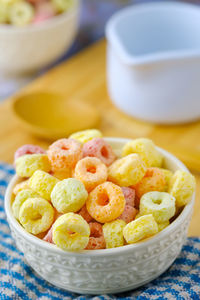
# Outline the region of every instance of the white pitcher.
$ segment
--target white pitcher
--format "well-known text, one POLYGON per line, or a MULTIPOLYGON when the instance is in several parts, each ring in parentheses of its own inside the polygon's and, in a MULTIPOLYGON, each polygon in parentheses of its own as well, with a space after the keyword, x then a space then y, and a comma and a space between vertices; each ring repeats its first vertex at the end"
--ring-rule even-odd
POLYGON ((179 2, 170 2, 166 1, 161 3, 155 3, 141 4, 128 7, 117 13, 108 21, 106 28, 106 35, 108 40, 107 59, 107 78, 109 95, 113 102, 122 110, 128 114, 144 120, 163 124, 187 122, 200 118, 200 9, 198 6, 179 2))

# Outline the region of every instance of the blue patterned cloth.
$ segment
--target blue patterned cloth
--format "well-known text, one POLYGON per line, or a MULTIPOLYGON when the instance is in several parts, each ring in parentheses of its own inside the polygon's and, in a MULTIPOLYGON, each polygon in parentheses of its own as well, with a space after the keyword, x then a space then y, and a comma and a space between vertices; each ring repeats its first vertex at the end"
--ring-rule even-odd
POLYGON ((142 300, 156 299, 163 300, 173 299, 184 300, 194 299, 196 300, 200 299, 200 238, 188 238, 186 243, 183 248, 181 253, 174 263, 165 273, 155 280, 148 284, 136 290, 122 294, 94 296, 74 294, 55 287, 41 278, 28 266, 24 260, 23 254, 17 249, 14 241, 11 236, 4 210, 4 196, 7 185, 14 173, 13 167, 2 163, 0 166, 0 299, 7 300, 20 300, 39 299, 43 300, 48 299, 60 299, 65 300, 76 299, 82 300, 86 299, 101 300, 122 299, 129 300, 133 299, 142 300))

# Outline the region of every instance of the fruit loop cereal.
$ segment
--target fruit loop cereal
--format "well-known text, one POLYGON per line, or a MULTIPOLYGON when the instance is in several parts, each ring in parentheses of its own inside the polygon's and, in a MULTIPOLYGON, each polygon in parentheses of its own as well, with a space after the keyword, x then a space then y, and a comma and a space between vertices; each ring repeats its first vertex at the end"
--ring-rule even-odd
POLYGON ((29 180, 25 180, 17 184, 16 185, 13 190, 13 194, 16 196, 21 190, 25 189, 29 189, 29 180))
POLYGON ((53 171, 60 170, 67 170, 75 167, 76 163, 82 158, 82 148, 81 144, 77 141, 72 139, 60 139, 55 142, 50 146, 48 151, 47 152, 50 161, 52 166, 53 171))
POLYGON ((83 182, 87 191, 89 192, 95 188, 98 185, 106 181, 107 179, 107 168, 98 158, 94 157, 86 157, 82 159, 76 164, 74 175, 74 177, 78 179, 83 182))
POLYGON ((54 218, 54 210, 52 206, 47 200, 40 198, 28 198, 22 205, 19 212, 19 220, 23 227, 29 232, 35 234, 40 234, 38 233, 44 232, 49 229, 53 222, 54 218))
POLYGON ((32 198, 39 197, 39 195, 37 193, 30 189, 24 189, 19 192, 15 198, 15 199, 12 206, 13 213, 16 219, 19 219, 19 213, 21 206, 28 198, 32 198))
POLYGON ((131 188, 127 187, 122 187, 122 191, 124 195, 126 202, 127 205, 134 207, 135 205, 135 190, 131 188))
POLYGON ((64 179, 64 180, 57 183, 53 189, 51 195, 51 200, 53 205, 57 210, 58 212, 63 213, 72 212, 76 212, 82 208, 82 207, 85 203, 88 196, 88 194, 82 182, 74 178, 67 178, 69 179, 64 179))
POLYGON ((151 214, 143 216, 142 216, 135 220, 129 223, 124 227, 123 232, 124 237, 127 243, 130 244, 135 243, 141 240, 149 237, 157 233, 158 231, 158 226, 154 218, 151 214))
POLYGON ((136 196, 139 198, 143 197, 141 196, 151 191, 165 191, 166 187, 166 183, 165 178, 163 173, 160 169, 153 167, 149 168, 148 168, 145 174, 145 175, 138 184, 134 186, 134 188, 136 192, 136 196))
POLYGON ((90 232, 90 228, 88 224, 80 215, 72 213, 66 213, 58 218, 55 222, 53 226, 52 234, 53 242, 59 247, 64 250, 72 251, 76 251, 84 249, 87 245, 89 241, 90 232))
POLYGON ((70 138, 77 140, 80 142, 84 144, 85 143, 95 138, 102 138, 102 133, 98 130, 94 129, 90 129, 88 130, 80 131, 75 133, 70 136, 70 138))
POLYGON ((89 241, 86 248, 84 249, 88 250, 103 249, 105 248, 105 241, 102 228, 102 225, 96 222, 91 222, 90 224, 89 222, 90 230, 90 234, 89 241))
POLYGON ((123 220, 115 220, 109 223, 105 223, 103 226, 103 232, 106 243, 106 248, 113 248, 123 246, 124 244, 123 230, 126 224, 123 220))
POLYGON ((54 187, 59 180, 58 179, 43 171, 37 170, 39 171, 35 171, 31 178, 29 180, 29 184, 30 188, 34 190, 36 192, 43 198, 47 200, 50 200, 51 198, 51 193, 54 187))
POLYGON ((122 152, 122 156, 127 156, 127 155, 132 153, 136 153, 140 155, 142 159, 145 163, 147 167, 161 167, 163 159, 163 156, 157 151, 155 146, 153 142, 150 140, 146 138, 139 138, 129 142, 123 147, 122 152))
POLYGON ((95 220, 101 223, 104 223, 109 222, 115 219, 121 215, 124 210, 125 204, 125 199, 123 195, 123 193, 120 187, 110 182, 105 182, 105 183, 98 185, 89 195, 87 200, 86 201, 86 206, 89 213, 95 220))
POLYGON ((152 214, 158 223, 162 223, 169 220, 170 218, 174 216, 175 212, 175 198, 171 195, 169 193, 163 192, 149 192, 142 196, 141 200, 140 201, 140 214, 143 215, 152 214))
POLYGON ((144 176, 146 172, 146 168, 145 165, 142 160, 138 154, 131 154, 115 161, 108 169, 108 179, 118 185, 127 187, 130 186, 137 184, 144 176))
POLYGON ((94 138, 83 145, 83 156, 85 157, 89 156, 92 157, 96 157, 100 159, 106 166, 108 166, 113 163, 114 159, 115 161, 116 156, 110 145, 105 141, 101 138, 94 138))
POLYGON ((26 154, 28 155, 19 156, 21 157, 17 158, 15 163, 16 167, 16 173, 21 177, 31 177, 34 173, 34 172, 38 170, 42 170, 46 172, 49 172, 51 169, 51 165, 47 156, 48 155, 42 154, 26 154))
POLYGON ((176 198, 176 205, 177 207, 181 207, 185 205, 190 201, 191 197, 194 192, 195 188, 195 178, 190 173, 183 171, 179 170, 175 172, 170 182, 169 193, 176 198))
POLYGON ((45 154, 45 150, 38 146, 34 145, 26 144, 28 145, 24 145, 17 149, 17 150, 14 155, 14 161, 21 156, 25 155, 26 154, 45 154))
MULTIPOLYGON (((119 247, 138 242, 150 238, 170 225, 180 214, 184 205, 188 204, 191 199, 195 189, 195 179, 190 173, 179 170, 173 172, 166 168, 168 162, 167 158, 162 166, 163 156, 160 151, 151 140, 142 138, 130 141, 121 147, 115 146, 115 152, 109 144, 103 139, 100 131, 93 129, 74 133, 68 138, 59 139, 49 146, 47 153, 39 147, 31 145, 24 145, 15 152, 15 166, 19 180, 13 189, 12 204, 13 215, 26 231, 47 243, 51 243, 65 251, 104 251, 111 248, 119 247)), ((36 0, 29 0, 36 6, 36 0)), ((44 2, 44 6, 49 3, 44 2)))
POLYGON ((72 0, 27 0, 0 0, 0 24, 8 24, 20 27, 25 26, 29 24, 37 24, 43 22, 48 19, 52 18, 55 16, 65 12, 69 10, 74 6, 74 1, 72 0))

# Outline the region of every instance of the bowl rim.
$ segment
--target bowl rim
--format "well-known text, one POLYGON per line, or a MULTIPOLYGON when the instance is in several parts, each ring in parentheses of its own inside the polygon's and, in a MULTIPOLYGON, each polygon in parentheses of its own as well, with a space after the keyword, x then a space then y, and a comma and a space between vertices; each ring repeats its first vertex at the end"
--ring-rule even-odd
POLYGON ((36 24, 31 23, 25 26, 19 27, 14 25, 4 24, 0 24, 0 34, 2 33, 11 34, 18 33, 20 34, 32 32, 36 32, 56 27, 59 24, 63 23, 66 19, 74 17, 78 12, 79 15, 80 9, 80 4, 81 0, 74 0, 75 4, 65 12, 62 13, 54 16, 52 18, 48 19, 43 22, 36 24))
MULTIPOLYGON (((181 225, 188 215, 190 215, 192 211, 195 199, 195 192, 194 192, 191 200, 184 208, 178 217, 168 226, 160 232, 155 235, 149 239, 134 244, 126 245, 120 247, 108 249, 90 250, 84 250, 76 252, 65 251, 59 248, 55 244, 48 243, 29 233, 23 228, 15 218, 12 213, 11 205, 10 200, 11 200, 12 192, 14 186, 19 179, 19 176, 15 174, 8 185, 6 191, 5 196, 5 200, 4 205, 8 223, 12 225, 19 234, 20 235, 29 242, 33 244, 37 247, 42 248, 52 254, 53 252, 59 255, 81 257, 86 257, 97 256, 97 257, 114 255, 115 254, 119 254, 121 255, 127 252, 139 250, 142 248, 150 246, 168 236, 177 228, 181 225)), ((165 150, 159 147, 156 147, 160 153, 161 153, 167 158, 175 163, 178 168, 185 171, 189 171, 185 165, 177 158, 172 154, 165 150)), ((107 142, 114 143, 126 143, 132 139, 120 138, 104 138, 107 142)))

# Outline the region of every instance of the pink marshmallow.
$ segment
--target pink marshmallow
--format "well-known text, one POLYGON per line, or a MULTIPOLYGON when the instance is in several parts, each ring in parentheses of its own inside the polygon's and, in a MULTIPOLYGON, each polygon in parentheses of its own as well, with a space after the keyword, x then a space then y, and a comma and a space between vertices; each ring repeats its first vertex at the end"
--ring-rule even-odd
POLYGON ((46 153, 45 150, 38 146, 29 144, 25 144, 27 145, 24 145, 17 149, 14 155, 14 161, 15 163, 16 159, 24 155, 29 154, 44 154, 46 153))

